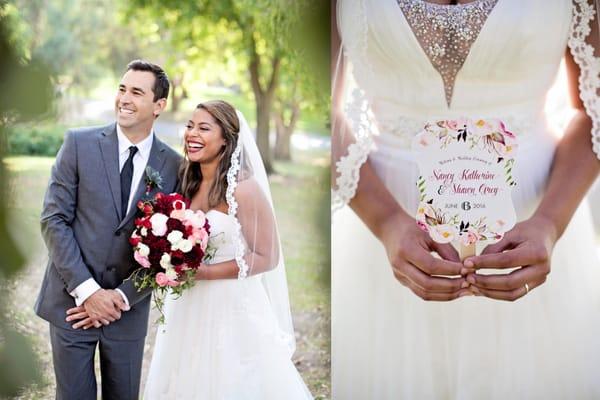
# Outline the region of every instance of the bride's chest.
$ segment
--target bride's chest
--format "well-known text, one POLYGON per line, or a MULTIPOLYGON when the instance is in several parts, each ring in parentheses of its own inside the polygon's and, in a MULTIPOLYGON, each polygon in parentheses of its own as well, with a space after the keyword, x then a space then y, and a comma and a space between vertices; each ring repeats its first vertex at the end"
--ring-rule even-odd
MULTIPOLYGON (((422 37, 434 38, 426 45, 452 52, 452 46, 461 45, 461 40, 451 43, 442 35, 436 34, 436 27, 467 26, 463 30, 457 29, 457 35, 470 35, 464 57, 463 73, 473 74, 505 71, 510 74, 523 69, 529 70, 533 64, 554 61, 563 55, 571 23, 572 5, 571 0, 497 0, 491 9, 484 13, 468 15, 461 21, 460 13, 443 11, 457 6, 435 6, 427 10, 428 15, 434 17, 420 25, 414 23, 414 18, 406 4, 423 4, 422 0, 345 0, 344 13, 340 16, 342 41, 355 49, 353 63, 372 70, 413 70, 416 76, 431 71, 431 53, 423 45, 422 37), (509 64, 511 69, 497 68, 509 64), (433 16, 432 10, 441 10, 433 16)), ((495 2, 475 0, 481 5, 495 2)), ((459 6, 458 10, 467 8, 459 6)))

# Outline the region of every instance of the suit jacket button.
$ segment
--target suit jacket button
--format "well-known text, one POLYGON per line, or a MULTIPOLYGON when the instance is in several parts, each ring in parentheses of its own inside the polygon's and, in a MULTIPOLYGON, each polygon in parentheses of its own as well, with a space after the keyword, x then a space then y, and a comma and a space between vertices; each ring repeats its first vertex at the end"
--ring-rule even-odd
POLYGON ((120 236, 121 235, 121 231, 119 230, 118 229, 115 233, 115 236, 120 236))

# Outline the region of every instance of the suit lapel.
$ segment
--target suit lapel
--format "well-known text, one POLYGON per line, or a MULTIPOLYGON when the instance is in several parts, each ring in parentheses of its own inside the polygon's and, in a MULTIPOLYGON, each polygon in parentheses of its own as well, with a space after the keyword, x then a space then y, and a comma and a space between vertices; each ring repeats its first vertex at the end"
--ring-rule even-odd
MULTIPOLYGON (((154 135, 153 142, 148 162, 146 167, 150 167, 154 170, 160 173, 163 167, 165 160, 164 153, 165 149, 165 145, 160 141, 156 135, 154 135)), ((137 204, 145 193, 146 189, 146 172, 145 169, 131 203, 131 206, 128 211, 126 216, 122 220, 118 228, 119 229, 123 227, 137 212, 137 204)))
POLYGON ((99 143, 106 173, 112 195, 116 213, 119 220, 122 219, 120 207, 121 209, 121 198, 119 164, 118 153, 118 141, 116 129, 116 124, 106 127, 99 138, 99 143))

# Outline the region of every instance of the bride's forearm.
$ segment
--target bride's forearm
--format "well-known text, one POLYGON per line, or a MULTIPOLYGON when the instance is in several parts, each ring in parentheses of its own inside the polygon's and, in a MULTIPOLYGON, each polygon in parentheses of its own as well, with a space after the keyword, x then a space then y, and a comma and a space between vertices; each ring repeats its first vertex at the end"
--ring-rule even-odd
POLYGON ((590 133, 593 124, 583 109, 578 111, 570 122, 563 137, 557 147, 546 192, 534 215, 534 216, 546 218, 552 222, 556 229, 557 238, 561 236, 578 206, 600 171, 600 162, 591 148, 590 133))
POLYGON ((236 261, 232 260, 208 265, 203 263, 198 269, 196 275, 196 280, 207 280, 230 279, 237 279, 238 277, 239 269, 236 261))
POLYGON ((408 222, 415 222, 411 218, 402 208, 388 190, 374 170, 369 161, 366 161, 360 169, 360 176, 355 196, 351 200, 349 205, 375 236, 381 240, 385 231, 386 223, 392 221, 399 221, 397 217, 408 222))
MULTIPOLYGON (((210 264, 211 265, 203 264, 201 265, 196 274, 196 280, 207 280, 230 279, 238 279, 239 267, 236 260, 230 260, 225 262, 210 264)), ((245 256, 246 263, 251 267, 247 275, 253 275, 271 270, 276 267, 275 262, 273 257, 266 257, 254 252, 251 252, 245 256)))

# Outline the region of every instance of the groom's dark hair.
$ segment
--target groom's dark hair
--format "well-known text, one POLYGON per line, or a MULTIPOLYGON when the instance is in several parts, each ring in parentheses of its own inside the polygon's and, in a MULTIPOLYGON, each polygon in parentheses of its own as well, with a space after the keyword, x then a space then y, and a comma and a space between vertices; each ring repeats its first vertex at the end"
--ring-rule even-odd
POLYGON ((134 60, 129 63, 127 67, 127 71, 131 70, 138 71, 144 71, 151 72, 155 75, 155 80, 154 85, 152 89, 154 93, 154 97, 153 101, 155 102, 160 99, 164 98, 167 99, 169 94, 170 84, 168 77, 164 70, 159 66, 150 62, 142 60, 134 60))

